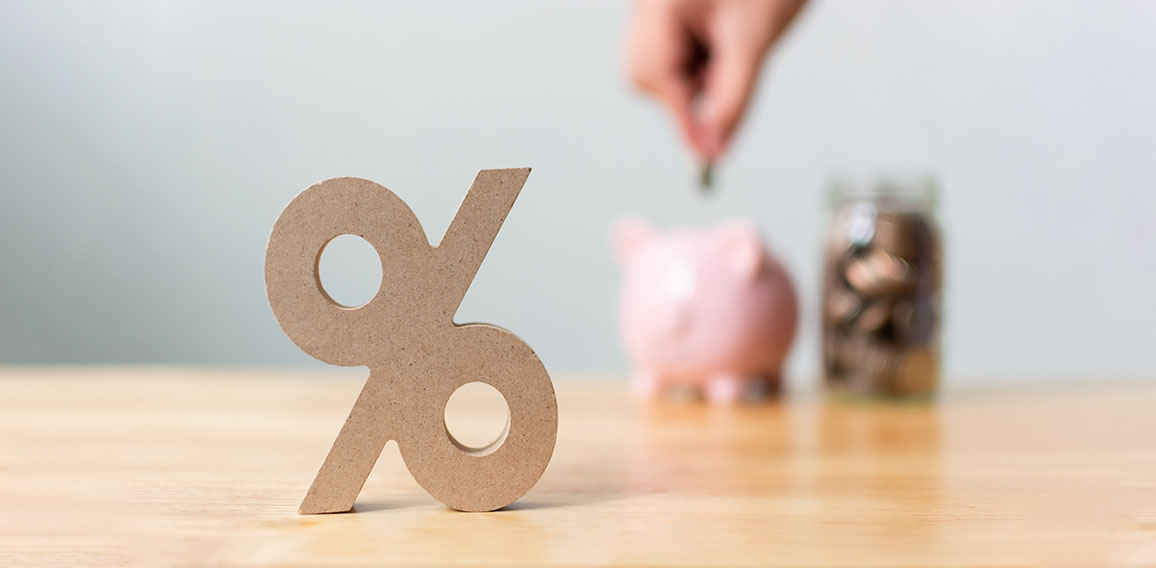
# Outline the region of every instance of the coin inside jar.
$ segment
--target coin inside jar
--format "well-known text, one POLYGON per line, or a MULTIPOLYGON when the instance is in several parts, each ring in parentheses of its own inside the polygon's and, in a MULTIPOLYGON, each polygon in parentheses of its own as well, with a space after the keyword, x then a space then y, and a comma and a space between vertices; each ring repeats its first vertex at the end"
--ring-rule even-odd
POLYGON ((907 349, 896 363, 896 368, 893 375, 891 387, 895 392, 912 394, 929 392, 934 384, 936 377, 937 364, 931 350, 927 348, 907 349))
POLYGON ((878 332, 891 321, 892 303, 885 301, 878 301, 871 304, 862 310, 855 319, 853 326, 854 331, 858 333, 867 334, 878 332))
POLYGON ((849 290, 839 289, 829 291, 828 300, 825 304, 824 314, 826 323, 831 326, 841 326, 845 325, 855 318, 859 312, 861 304, 860 297, 849 290))
POLYGON ((915 335, 915 302, 908 298, 903 298, 894 302, 890 314, 892 332, 897 341, 903 343, 908 343, 915 335))
POLYGON ((858 292, 869 297, 873 297, 885 294, 896 294, 904 292, 912 288, 915 283, 915 276, 910 269, 908 263, 901 258, 894 256, 879 248, 872 248, 866 255, 851 262, 846 268, 845 277, 848 283, 858 292))
POLYGON ((922 242, 919 233, 925 223, 917 216, 904 213, 881 213, 878 217, 875 232, 874 245, 894 255, 909 261, 918 259, 922 242))

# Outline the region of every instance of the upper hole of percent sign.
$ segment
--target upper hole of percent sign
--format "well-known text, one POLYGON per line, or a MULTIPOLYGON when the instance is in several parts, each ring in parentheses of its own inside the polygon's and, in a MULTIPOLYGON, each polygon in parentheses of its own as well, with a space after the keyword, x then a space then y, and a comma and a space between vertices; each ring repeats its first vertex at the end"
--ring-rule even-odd
POLYGON ((351 308, 359 307, 367 303, 375 297, 381 286, 383 275, 381 260, 376 250, 369 242, 358 236, 350 234, 343 234, 332 239, 323 249, 318 264, 318 274, 322 287, 332 300, 344 307, 351 308))

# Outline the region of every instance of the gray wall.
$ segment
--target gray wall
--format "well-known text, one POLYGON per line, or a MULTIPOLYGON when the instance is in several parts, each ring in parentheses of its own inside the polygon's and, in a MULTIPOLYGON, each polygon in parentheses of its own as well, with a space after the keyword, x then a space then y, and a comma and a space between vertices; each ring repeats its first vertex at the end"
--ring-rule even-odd
MULTIPOLYGON (((265 239, 280 209, 298 191, 327 176, 352 175, 378 180, 406 198, 434 240, 439 239, 477 168, 530 165, 536 169, 459 313, 459 321, 492 321, 522 334, 555 372, 618 372, 624 369, 613 326, 617 271, 607 247, 608 228, 618 216, 638 212, 663 224, 710 223, 741 213, 754 215, 804 290, 808 321, 791 363, 795 382, 808 383, 816 370, 815 290, 825 214, 822 189, 831 173, 848 170, 932 170, 942 182, 941 218, 947 235, 946 367, 952 381, 1156 375, 1151 353, 1156 199, 1156 2, 987 1, 966 2, 829 0, 815 2, 772 60, 748 123, 719 174, 719 195, 704 202, 691 190, 692 164, 663 111, 634 95, 624 83, 620 51, 629 5, 618 2, 67 2, 1 2, 0 28, 0 362, 110 362, 317 365, 282 336, 264 300, 262 265, 265 239)), ((346 257, 332 261, 339 288, 366 271, 346 257)))

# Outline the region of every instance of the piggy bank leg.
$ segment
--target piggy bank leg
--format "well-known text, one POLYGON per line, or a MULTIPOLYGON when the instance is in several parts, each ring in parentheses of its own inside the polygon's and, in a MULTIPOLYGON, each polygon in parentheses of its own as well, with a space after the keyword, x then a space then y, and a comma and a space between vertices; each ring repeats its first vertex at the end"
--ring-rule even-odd
POLYGON ((780 370, 776 370, 771 372, 767 372, 763 374, 763 385, 765 394, 769 396, 777 396, 781 394, 783 387, 780 370))
POLYGON ((631 386, 634 395, 641 399, 648 400, 656 398, 662 389, 662 381, 658 374, 648 371, 643 371, 639 370, 634 372, 632 376, 631 386))
POLYGON ((729 373, 723 373, 712 376, 707 382, 706 387, 706 395, 708 400, 713 403, 724 404, 732 404, 737 402, 742 398, 745 381, 743 376, 739 374, 729 373))

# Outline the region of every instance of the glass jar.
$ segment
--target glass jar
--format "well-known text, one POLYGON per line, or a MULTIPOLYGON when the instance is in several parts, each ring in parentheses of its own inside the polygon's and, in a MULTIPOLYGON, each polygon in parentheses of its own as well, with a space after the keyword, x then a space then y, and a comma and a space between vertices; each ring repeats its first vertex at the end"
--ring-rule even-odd
POLYGON ((937 189, 931 176, 879 177, 835 180, 830 187, 830 223, 825 250, 822 298, 822 349, 824 380, 830 391, 837 393, 907 397, 931 396, 935 391, 939 376, 939 348, 941 300, 941 243, 935 216, 937 189))

